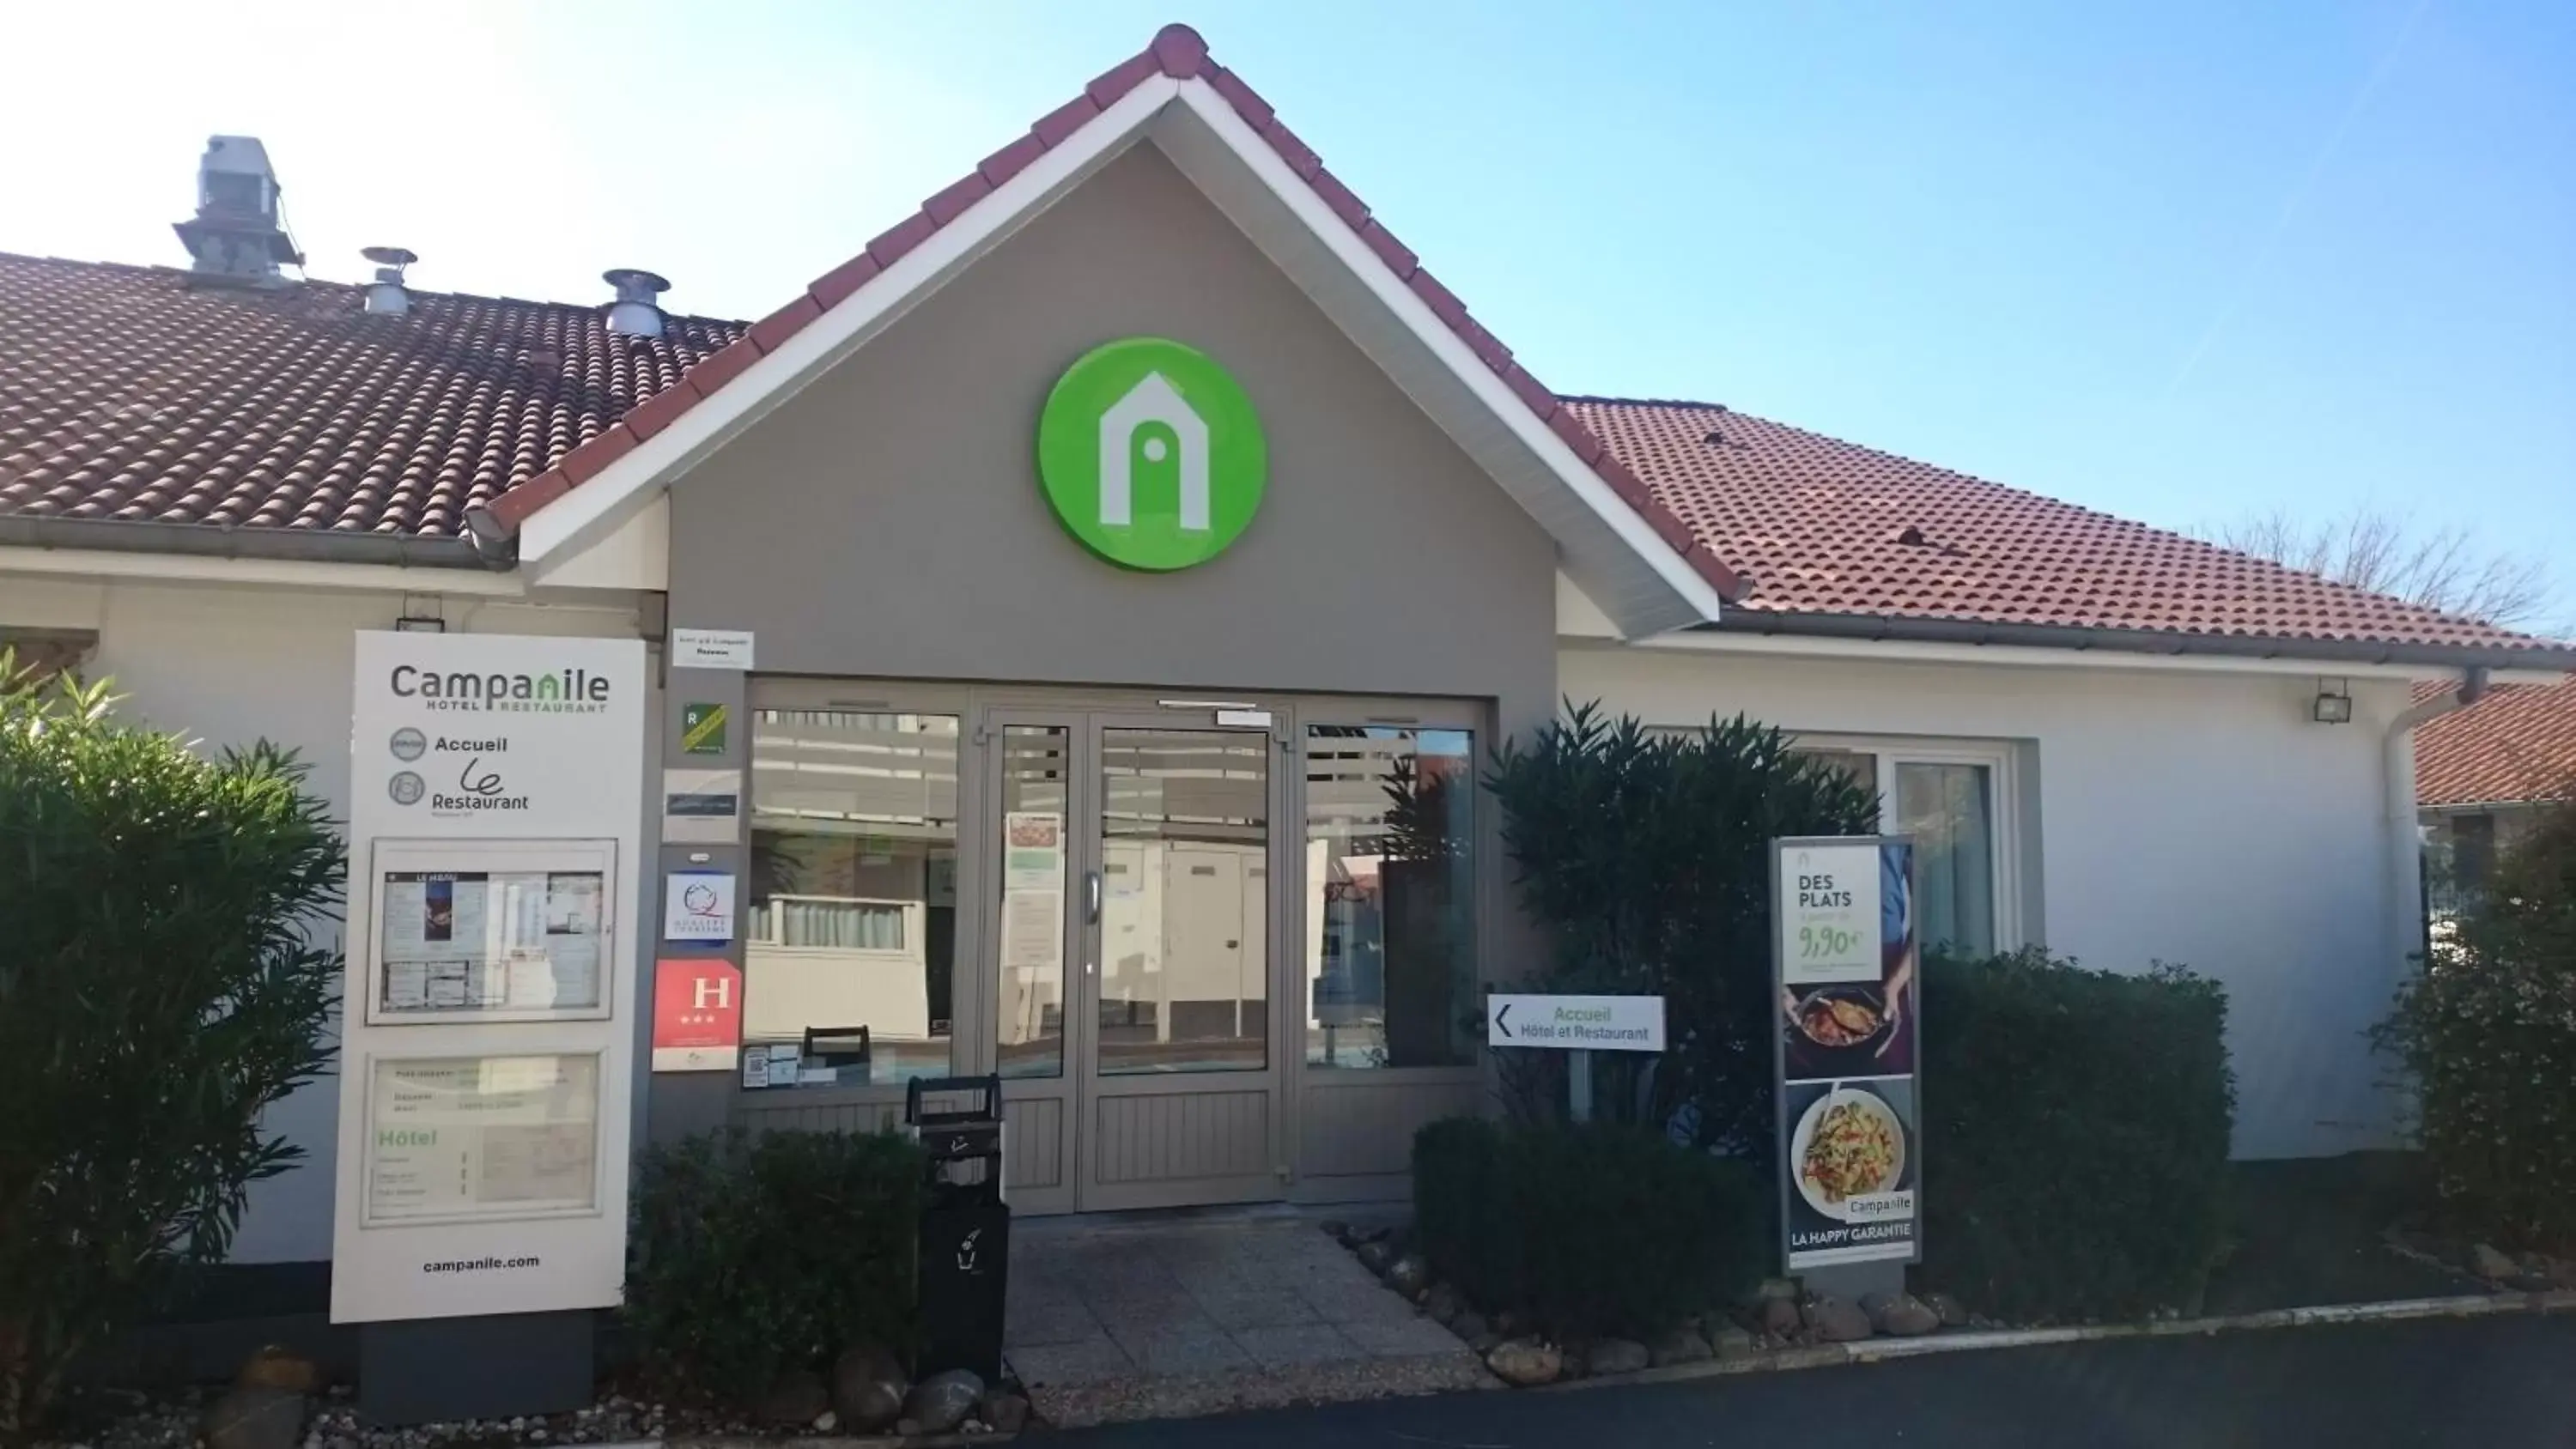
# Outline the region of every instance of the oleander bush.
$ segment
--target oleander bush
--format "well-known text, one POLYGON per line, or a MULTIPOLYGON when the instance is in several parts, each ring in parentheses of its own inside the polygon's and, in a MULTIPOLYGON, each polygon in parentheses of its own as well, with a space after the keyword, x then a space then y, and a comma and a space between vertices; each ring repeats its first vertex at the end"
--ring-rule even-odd
POLYGON ((2431 1162, 2444 1210, 2461 1229, 2508 1247, 2563 1252, 2576 1247, 2576 799, 2547 807, 2533 829, 2499 858, 2482 892, 2426 967, 2401 987, 2393 1012, 2376 1030, 2377 1044, 2403 1065, 2413 1099, 2412 1132, 2431 1162))
POLYGON ((1430 1124, 1418 1132, 1412 1154, 1416 1243, 1437 1274, 1482 1308, 1527 1310, 1552 1334, 1577 1341, 1605 1334, 1645 1338, 1742 1296, 1757 1280, 1772 1242, 1758 1175, 1748 1166, 1639 1128, 1609 1124, 1522 1123, 1461 1116, 1430 1124))
POLYGON ((649 1150, 639 1158, 624 1311, 641 1366, 665 1391, 738 1405, 756 1399, 783 1371, 826 1367, 844 1348, 877 1347, 908 1357, 916 1325, 915 1261, 924 1165, 917 1145, 897 1134, 779 1132, 757 1135, 732 1128, 649 1150))
POLYGON ((2094 970, 2031 949, 1987 959, 1929 959, 1922 987, 1924 1280, 2001 1319, 2046 1322, 2131 1318, 2194 1304, 2223 1248, 2234 1086, 2225 1044, 2226 995, 2217 984, 2170 965, 2137 975, 2094 970))
POLYGON ((323 1072, 332 1054, 325 1028, 341 959, 326 943, 342 880, 344 849, 295 755, 267 745, 203 755, 185 739, 120 722, 107 683, 38 682, 0 652, 0 1078, 0 1444, 22 1443, 36 1431, 71 1361, 170 1301, 194 1271, 227 1255, 251 1183, 291 1169, 303 1152, 260 1123, 265 1108, 323 1072))
MULTIPOLYGON (((1651 730, 1632 717, 1610 719, 1588 704, 1495 752, 1485 778, 1505 812, 1503 839, 1524 909, 1545 929, 1554 954, 1523 990, 1664 996, 1670 1049, 1652 1062, 1639 1054, 1595 1053, 1594 1069, 1599 1111, 1766 1162, 1774 1133, 1770 849, 1777 836, 1866 835, 1877 829, 1877 797, 1842 770, 1796 750, 1785 734, 1741 716, 1694 730, 1651 730)), ((1514 1110, 1540 1116, 1563 1097, 1561 1052, 1508 1052, 1502 1067, 1514 1110)))

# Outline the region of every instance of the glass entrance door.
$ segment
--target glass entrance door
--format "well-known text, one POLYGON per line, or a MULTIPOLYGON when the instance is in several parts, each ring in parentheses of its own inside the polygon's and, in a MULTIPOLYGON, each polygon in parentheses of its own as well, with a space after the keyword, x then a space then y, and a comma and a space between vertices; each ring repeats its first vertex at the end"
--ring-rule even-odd
POLYGON ((1030 1210, 1098 1210, 1275 1198, 1284 1190, 1281 1025, 1282 921, 1281 780, 1275 725, 1215 725, 1213 710, 1141 714, 993 710, 982 731, 993 761, 999 896, 992 919, 995 1059, 1013 1106, 1016 1199, 1030 1210))

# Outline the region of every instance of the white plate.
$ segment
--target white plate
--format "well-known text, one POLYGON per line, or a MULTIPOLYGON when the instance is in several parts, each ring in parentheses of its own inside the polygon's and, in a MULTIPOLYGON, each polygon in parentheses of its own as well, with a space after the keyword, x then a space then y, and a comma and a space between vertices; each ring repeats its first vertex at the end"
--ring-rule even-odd
POLYGON ((1793 1174, 1798 1190, 1815 1212, 1838 1221, 1852 1221, 1845 1203, 1830 1202, 1802 1171, 1814 1132, 1829 1106, 1846 1102, 1857 1104, 1864 1112, 1881 1117, 1891 1133, 1897 1151, 1884 1178, 1864 1191, 1881 1192, 1893 1190, 1903 1179, 1907 1146, 1903 1125, 1892 1107, 1874 1092, 1862 1087, 1835 1088, 1809 1105, 1793 1130, 1787 1168, 1793 1174))

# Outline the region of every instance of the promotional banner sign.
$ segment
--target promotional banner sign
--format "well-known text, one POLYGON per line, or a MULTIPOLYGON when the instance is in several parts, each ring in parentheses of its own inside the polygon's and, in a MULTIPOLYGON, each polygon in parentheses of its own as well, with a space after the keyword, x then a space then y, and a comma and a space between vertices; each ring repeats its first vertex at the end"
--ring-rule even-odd
POLYGON ((1920 1113, 1918 1073, 1919 966, 1911 843, 1901 837, 1784 838, 1773 842, 1775 1048, 1785 1261, 1789 1272, 1833 1264, 1920 1259, 1920 1113))

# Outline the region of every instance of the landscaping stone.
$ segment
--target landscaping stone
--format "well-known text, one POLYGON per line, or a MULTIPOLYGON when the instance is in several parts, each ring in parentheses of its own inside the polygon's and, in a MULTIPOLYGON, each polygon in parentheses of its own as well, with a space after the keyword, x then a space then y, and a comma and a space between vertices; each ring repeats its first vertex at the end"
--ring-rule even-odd
MULTIPOLYGON (((812 1421, 812 1428, 820 1433, 830 1434, 838 1428, 840 1420, 836 1412, 827 1409, 812 1421)), ((543 1440, 546 1431, 541 1429, 534 1431, 533 1437, 543 1440)))
POLYGON ((1963 1304, 1952 1295, 1940 1292, 1933 1292, 1922 1295, 1923 1302, 1934 1311, 1943 1327, 1960 1328, 1968 1326, 1970 1317, 1963 1304))
POLYGON ((1721 1327, 1712 1335, 1711 1346, 1716 1360, 1730 1362, 1751 1357, 1759 1348, 1750 1330, 1730 1323, 1721 1327))
POLYGON ((1353 1227, 1347 1235, 1349 1241, 1355 1245, 1362 1245, 1382 1242, 1388 1238, 1392 1230, 1388 1225, 1353 1227))
POLYGON ((1469 1349, 1481 1357, 1488 1354, 1504 1341, 1500 1335, 1488 1331, 1466 1341, 1469 1349))
POLYGON ((829 1393, 820 1377, 809 1371, 798 1369, 781 1374, 756 1401, 753 1412, 761 1421, 778 1427, 801 1428, 832 1406, 829 1393))
POLYGON ((978 1417, 993 1431, 1002 1434, 1016 1434, 1026 1426, 1030 1415, 1030 1402, 1024 1395, 1002 1388, 988 1389, 982 1399, 978 1417))
POLYGON ((904 1418, 920 1425, 917 1433, 945 1433, 953 1431, 980 1407, 985 1391, 983 1380, 971 1370, 955 1369, 936 1374, 914 1385, 904 1401, 904 1418))
POLYGON ((1775 1277, 1763 1280, 1757 1292, 1755 1301, 1764 1302, 1779 1300, 1794 1302, 1800 1297, 1799 1284, 1793 1279, 1775 1277))
POLYGON ((2552 1279, 2543 1275, 2526 1272, 2518 1272, 2504 1280, 2504 1286, 2520 1292, 2535 1293, 2552 1291, 2556 1285, 2552 1279))
POLYGON ((1430 1285, 1431 1271, 1427 1261, 1418 1254, 1407 1253, 1392 1260, 1385 1270, 1385 1278, 1391 1288, 1410 1299, 1425 1291, 1430 1285))
POLYGON ((1705 1361, 1714 1356, 1710 1343, 1695 1330, 1683 1325, 1660 1337, 1650 1348, 1650 1361, 1654 1367, 1705 1361))
POLYGON ((839 1420, 854 1433, 880 1432, 902 1414, 908 1385, 902 1367, 889 1351, 873 1348, 853 1348, 842 1353, 835 1361, 831 1375, 830 1400, 839 1420))
POLYGON ((202 1437, 207 1449, 297 1449, 304 1429, 306 1402, 302 1393, 273 1387, 243 1386, 229 1390, 208 1407, 200 1422, 202 1437))
POLYGON ((1320 1226, 1323 1232, 1339 1241, 1348 1241, 1351 1231, 1349 1224, 1339 1220, 1326 1220, 1320 1226))
POLYGON ((1471 1343, 1487 1336, 1491 1331, 1486 1319, 1472 1309, 1462 1309, 1449 1320, 1447 1326, 1462 1340, 1471 1343))
POLYGON ((1356 1257, 1360 1264, 1374 1275, 1384 1277, 1395 1260, 1394 1250, 1381 1240, 1363 1241, 1356 1251, 1356 1257))
POLYGON ((1431 1286, 1422 1301, 1425 1314, 1446 1327, 1464 1310, 1463 1301, 1453 1286, 1443 1283, 1431 1286))
POLYGON ((1498 1344, 1486 1356, 1487 1365, 1496 1375, 1517 1386, 1533 1386, 1553 1382, 1561 1376, 1564 1366, 1562 1356, 1557 1348, 1534 1339, 1516 1338, 1498 1344))
POLYGON ((1937 1312, 1911 1294, 1867 1294, 1860 1302, 1875 1332, 1895 1337, 1916 1337, 1932 1333, 1941 1327, 1941 1319, 1937 1312))
POLYGON ((1793 1300, 1773 1298, 1763 1300, 1759 1316, 1759 1326, 1764 1333, 1773 1337, 1785 1339, 1797 1333, 1802 1325, 1802 1316, 1798 1306, 1793 1300))
POLYGON ((1594 1342, 1587 1351, 1584 1362, 1587 1375, 1598 1376, 1633 1373, 1648 1367, 1652 1358, 1646 1345, 1628 1339, 1606 1338, 1594 1342))
POLYGON ((1865 1340, 1872 1335, 1872 1326, 1868 1315, 1855 1304, 1830 1294, 1811 1299, 1799 1312, 1803 1323, 1819 1340, 1829 1343, 1845 1343, 1865 1340))
POLYGON ((2492 1280, 2504 1280, 2520 1272, 2520 1267, 2511 1256, 2486 1243, 2477 1243, 2468 1250, 2466 1265, 2476 1276, 2492 1280))
POLYGON ((279 1346, 271 1345, 259 1349, 243 1364, 236 1377, 236 1385, 245 1388, 268 1388, 301 1395, 312 1395, 323 1387, 320 1369, 311 1359, 279 1346))

